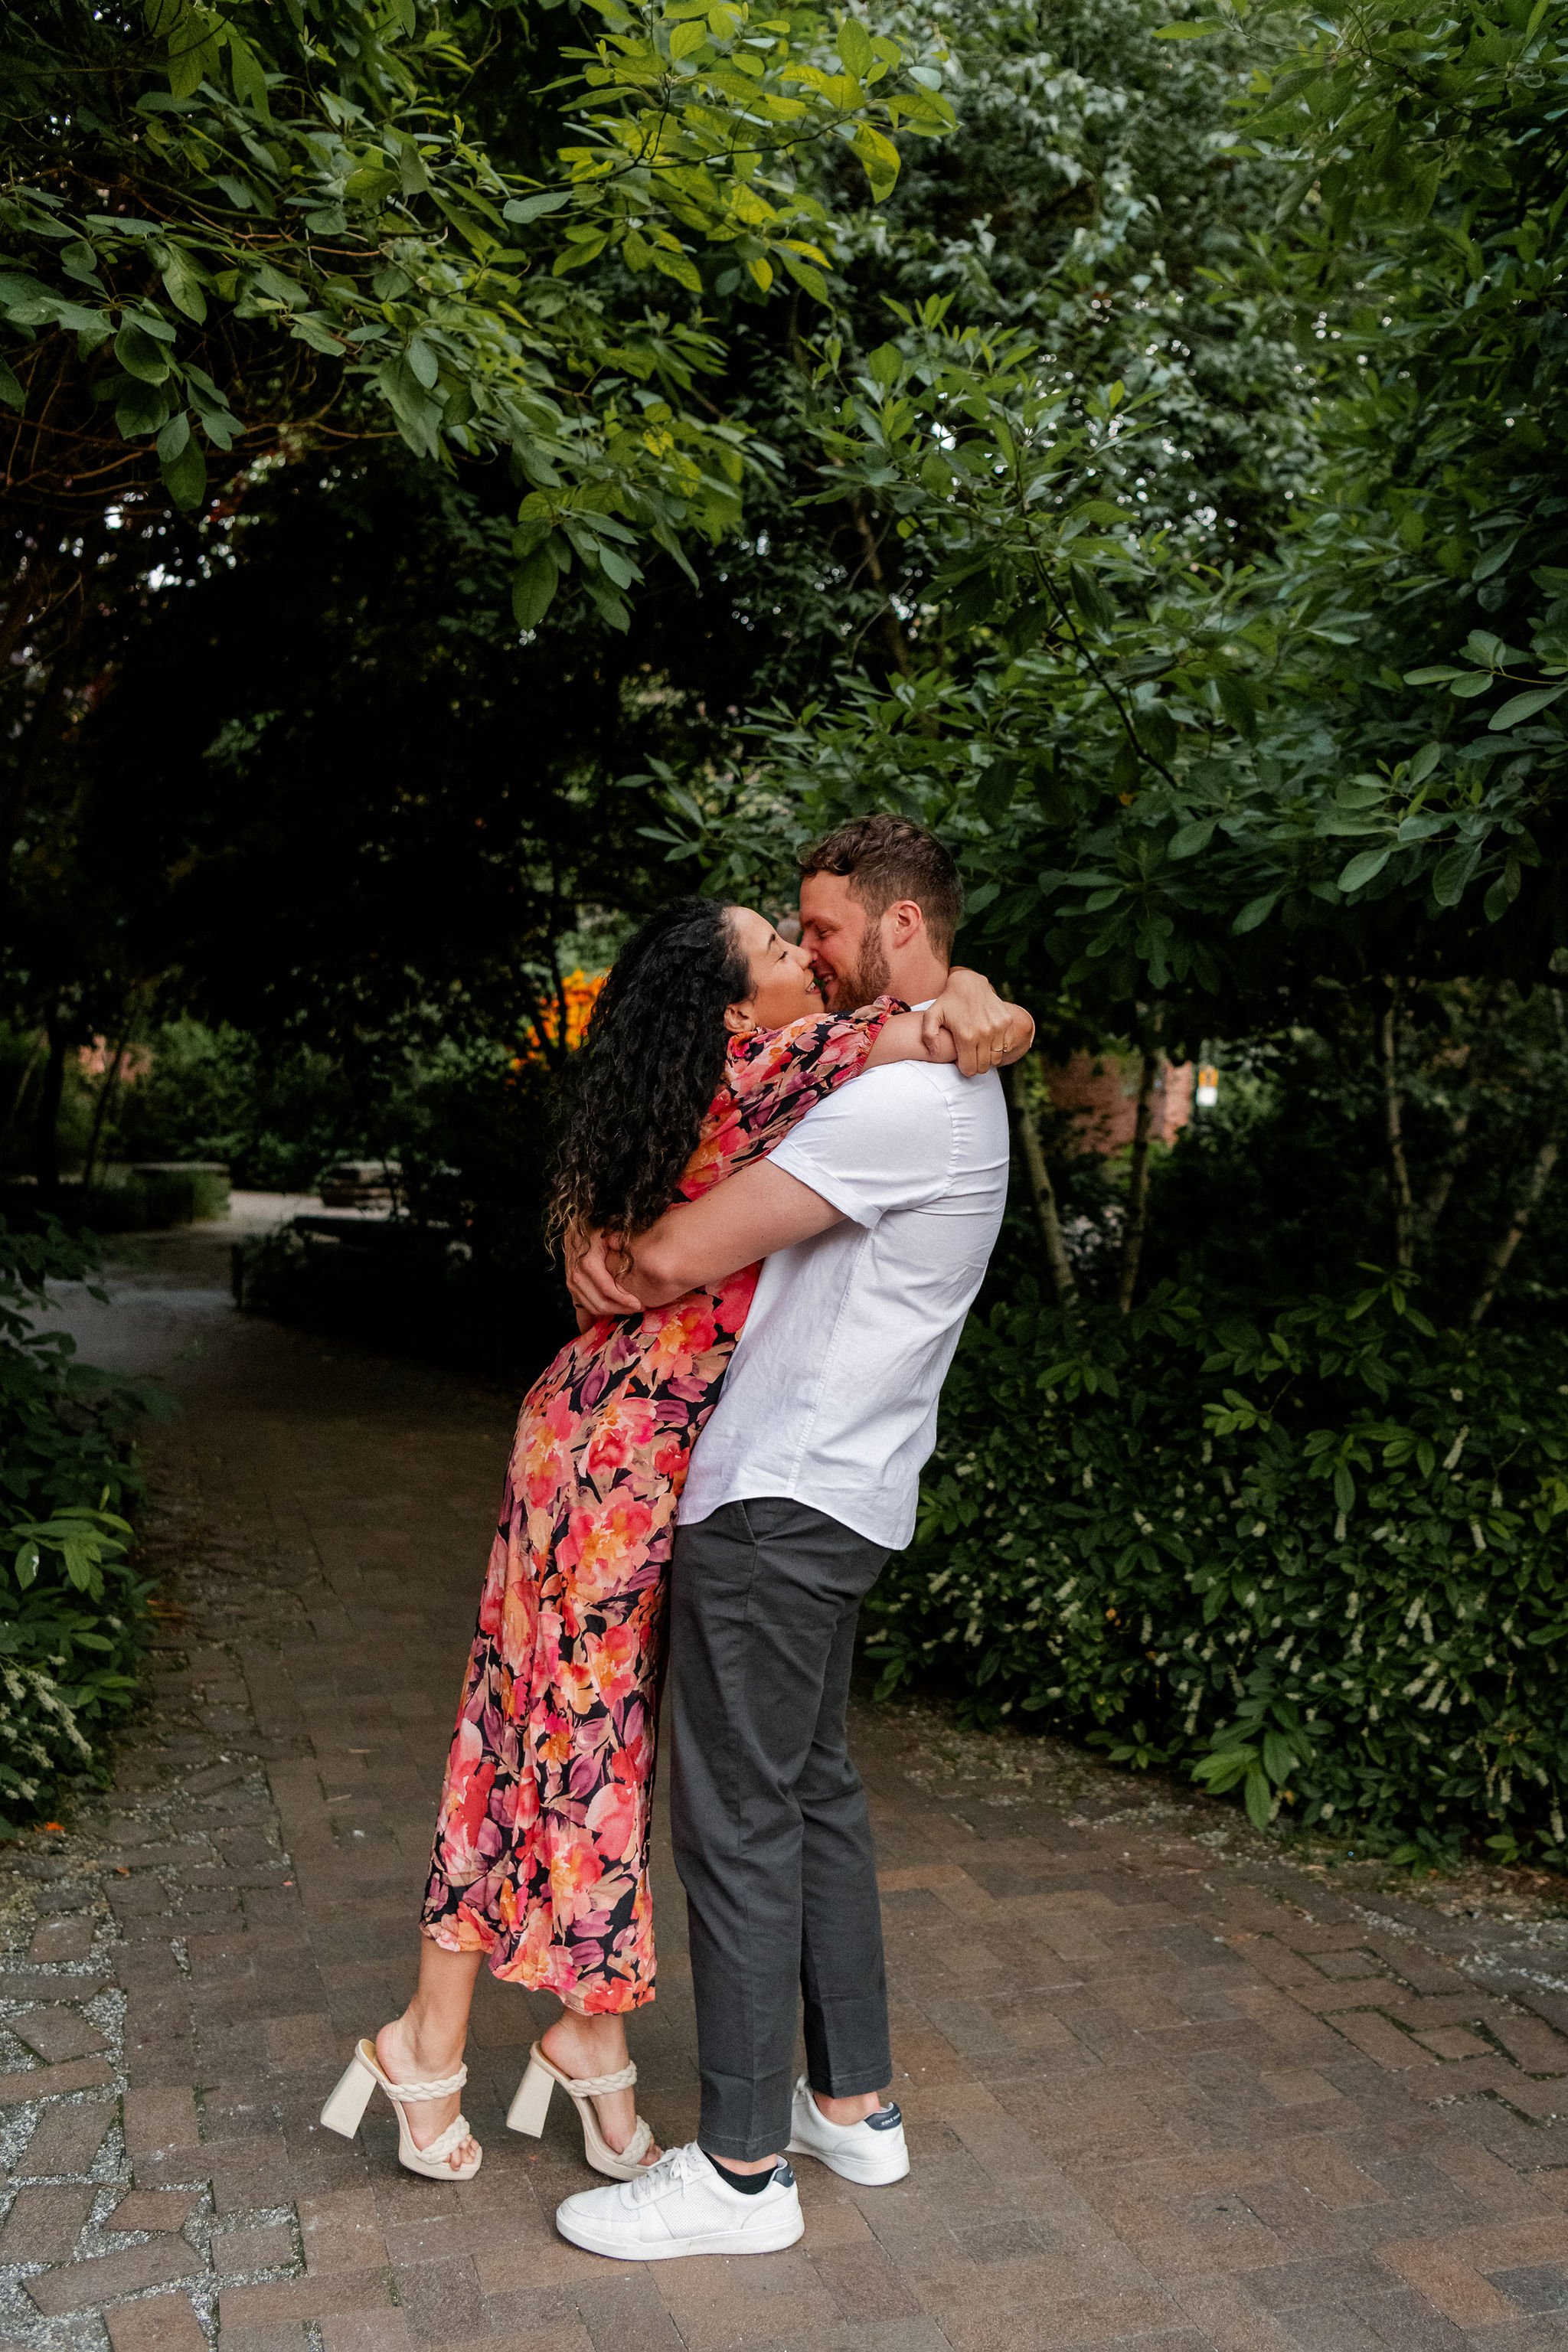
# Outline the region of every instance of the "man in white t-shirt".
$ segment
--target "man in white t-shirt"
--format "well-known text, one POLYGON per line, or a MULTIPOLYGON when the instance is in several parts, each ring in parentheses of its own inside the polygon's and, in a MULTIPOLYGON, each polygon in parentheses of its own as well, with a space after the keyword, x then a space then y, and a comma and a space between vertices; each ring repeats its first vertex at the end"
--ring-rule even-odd
MULTIPOLYGON (((668 1214, 637 1242, 635 1268, 619 1288, 596 1248, 573 1276, 579 1300, 596 1314, 663 1304, 763 1256, 766 1264, 718 1402, 694 1451, 672 1557, 670 1642, 671 1810, 678 1866, 688 1895, 702 2093, 699 2137, 632 2181, 567 2199, 557 2223, 574 2242, 626 2259, 779 2250, 803 2234, 798 2195, 785 2153, 810 2155, 860 2186, 900 2179, 910 2168, 900 2110, 883 2100, 891 2071, 878 1890, 864 1793, 847 1750, 845 1719, 858 1608, 889 1557, 913 1535, 920 1473, 933 1444, 939 1392, 1004 1214, 1009 1158, 1006 1111, 993 1062, 1022 1038, 1025 1017, 1003 1007, 972 1077, 945 1064, 908 1062, 868 1072, 813 1108, 767 1159, 668 1214), (803 1999, 808 2074, 792 2085, 794 2040, 803 1999)), ((934 837, 903 818, 881 814, 842 827, 802 857, 801 929, 830 1007, 847 1011, 888 992, 918 1007, 942 992, 962 902, 956 866, 934 837)))

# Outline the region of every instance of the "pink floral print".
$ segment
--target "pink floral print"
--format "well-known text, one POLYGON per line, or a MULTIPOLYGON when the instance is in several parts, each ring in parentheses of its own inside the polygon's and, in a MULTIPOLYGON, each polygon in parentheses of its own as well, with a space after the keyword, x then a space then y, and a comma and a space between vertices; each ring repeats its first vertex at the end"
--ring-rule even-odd
MULTIPOLYGON (((653 1999, 655 1962, 647 1847, 666 1584, 676 1510, 690 1455, 746 1318, 761 1267, 752 1265, 637 1319, 603 1320, 563 1348, 522 1402, 444 1785, 422 1921, 424 1931, 448 1949, 482 1949, 498 1978, 552 1992, 582 2012, 626 2011, 653 1999)), ((769 1151, 813 1105, 861 1069, 894 1003, 884 999, 849 1016, 822 1016, 737 1038, 679 1191, 689 1200, 769 1151)))

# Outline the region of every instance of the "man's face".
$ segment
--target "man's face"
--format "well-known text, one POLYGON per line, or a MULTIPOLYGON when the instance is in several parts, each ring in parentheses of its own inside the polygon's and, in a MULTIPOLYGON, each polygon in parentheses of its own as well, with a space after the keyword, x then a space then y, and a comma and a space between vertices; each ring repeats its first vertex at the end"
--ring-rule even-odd
POLYGON ((823 872, 802 878, 800 897, 801 943, 807 950, 826 1003, 835 1012, 845 1013, 860 1008, 889 990, 890 974, 879 921, 870 919, 866 906, 852 894, 848 877, 823 872))

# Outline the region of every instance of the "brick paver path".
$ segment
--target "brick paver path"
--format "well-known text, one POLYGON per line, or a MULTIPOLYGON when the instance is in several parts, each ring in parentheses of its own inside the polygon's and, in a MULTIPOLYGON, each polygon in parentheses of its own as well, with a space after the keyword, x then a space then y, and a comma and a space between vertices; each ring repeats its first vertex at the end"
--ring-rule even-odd
MULTIPOLYGON (((866 1714, 859 1729, 883 1865, 898 2074, 915 2162, 906 2185, 860 2192, 801 2160, 805 2241, 780 2257, 619 2267, 564 2245, 551 2226, 558 2199, 589 2181, 567 2116, 555 2112, 542 2146, 507 2134, 501 2115, 548 2003, 482 1979, 467 2105, 488 2155, 472 2185, 428 2185, 399 2170, 384 2112, 353 2146, 320 2130, 315 2114, 355 2033, 373 2030, 405 1996, 431 1818, 510 1419, 508 1402, 452 1381, 208 1313, 177 1376, 190 1409, 155 1449, 174 1595, 153 1707, 125 1748, 115 1790, 63 1839, 36 1839, 0 1856, 0 2138, 11 2198, 0 2239, 0 2345, 195 2352, 217 2331, 225 2352, 427 2352, 500 2342, 526 2352, 893 2352, 1137 2346, 1143 2352, 1440 2352, 1568 2346, 1568 2000, 1511 1929, 1464 1927, 1415 1905, 1352 1906, 1282 1861, 1229 1862, 1124 1780, 1074 1806, 1014 1781, 943 1784, 917 1717, 866 1714)), ((694 2053, 679 1893, 666 1853, 658 1865, 662 2000, 633 2024, 645 2110, 667 2144, 694 2129, 694 2053)))

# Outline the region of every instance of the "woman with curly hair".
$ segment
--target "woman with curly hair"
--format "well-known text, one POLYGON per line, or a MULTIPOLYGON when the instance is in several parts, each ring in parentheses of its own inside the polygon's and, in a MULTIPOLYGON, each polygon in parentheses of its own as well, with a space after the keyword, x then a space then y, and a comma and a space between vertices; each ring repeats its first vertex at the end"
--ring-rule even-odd
MULTIPOLYGON (((377 2084, 395 2104, 402 2163, 434 2179, 469 2179, 481 2153, 457 2108, 469 2005, 481 1963, 500 1979, 556 1995, 563 2012, 536 2043, 508 2122, 538 2133, 554 2085, 577 2101, 588 2161, 612 2178, 629 2179, 658 2154, 636 2110, 622 2019, 654 1998, 655 1962, 647 1850, 665 1595, 676 1512, 689 1458, 744 1322, 760 1269, 753 1265, 641 1317, 589 1320, 538 1379, 521 1405, 447 1771, 423 1915, 419 1987, 406 2012, 358 2048, 321 2120, 352 2136, 377 2084)), ((553 1232, 609 1228, 635 1239, 678 1198, 692 1199, 773 1148, 815 1103, 866 1068, 894 1060, 955 1058, 951 1038, 886 996, 853 1013, 826 1013, 808 957, 751 908, 687 898, 649 918, 615 963, 574 1063, 552 1210, 553 1232)))

